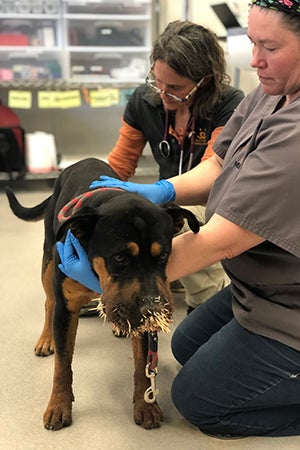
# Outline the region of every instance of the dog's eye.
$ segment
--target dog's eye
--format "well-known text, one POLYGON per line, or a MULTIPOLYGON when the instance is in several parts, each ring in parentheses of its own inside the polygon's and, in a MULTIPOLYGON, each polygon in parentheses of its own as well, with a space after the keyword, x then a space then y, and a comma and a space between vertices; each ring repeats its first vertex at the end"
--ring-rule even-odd
POLYGON ((166 252, 162 252, 158 259, 158 263, 161 264, 163 264, 167 262, 169 254, 166 252))
POLYGON ((113 258, 114 262, 118 264, 119 265, 125 265, 127 262, 127 258, 122 254, 115 254, 113 258))

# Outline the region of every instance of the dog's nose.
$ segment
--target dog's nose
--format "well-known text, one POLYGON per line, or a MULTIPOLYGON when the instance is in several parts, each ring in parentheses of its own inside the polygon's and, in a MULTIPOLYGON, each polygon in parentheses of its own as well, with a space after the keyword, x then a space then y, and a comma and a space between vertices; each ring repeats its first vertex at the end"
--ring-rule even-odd
POLYGON ((167 302, 160 296, 145 296, 138 298, 139 308, 140 306, 140 311, 143 316, 147 316, 151 315, 156 312, 160 312, 167 302))

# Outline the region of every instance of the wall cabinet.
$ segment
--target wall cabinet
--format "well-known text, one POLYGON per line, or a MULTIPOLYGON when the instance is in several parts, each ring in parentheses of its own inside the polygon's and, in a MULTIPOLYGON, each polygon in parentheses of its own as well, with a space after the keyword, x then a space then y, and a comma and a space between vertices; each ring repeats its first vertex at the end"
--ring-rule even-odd
POLYGON ((20 0, 0 0, 0 81, 20 80, 25 81, 64 79, 74 81, 98 82, 111 84, 138 83, 144 80, 147 70, 153 35, 152 16, 152 0, 91 0, 87 1, 77 0, 20 0))

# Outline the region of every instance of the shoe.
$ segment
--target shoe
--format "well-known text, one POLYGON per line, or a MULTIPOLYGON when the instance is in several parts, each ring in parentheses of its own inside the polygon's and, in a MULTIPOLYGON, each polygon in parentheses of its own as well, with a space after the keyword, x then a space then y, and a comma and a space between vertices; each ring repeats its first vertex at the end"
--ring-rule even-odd
POLYGON ((184 287, 180 281, 181 280, 176 280, 170 283, 170 288, 173 293, 183 293, 185 292, 185 288, 184 287))
POLYGON ((191 307, 193 306, 188 306, 187 311, 187 315, 191 313, 195 308, 191 307))

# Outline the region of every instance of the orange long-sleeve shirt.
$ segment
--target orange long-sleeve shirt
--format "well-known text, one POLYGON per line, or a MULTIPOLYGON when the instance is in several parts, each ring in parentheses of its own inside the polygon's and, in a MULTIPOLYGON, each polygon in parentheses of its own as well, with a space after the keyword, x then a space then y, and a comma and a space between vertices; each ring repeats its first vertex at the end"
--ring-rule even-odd
MULTIPOLYGON (((130 126, 122 118, 122 125, 119 136, 115 146, 108 156, 108 162, 115 172, 119 175, 122 180, 126 181, 134 175, 140 158, 147 141, 142 132, 130 126)), ((213 132, 207 146, 201 161, 205 160, 212 156, 214 153, 212 146, 223 127, 218 127, 213 132)))

